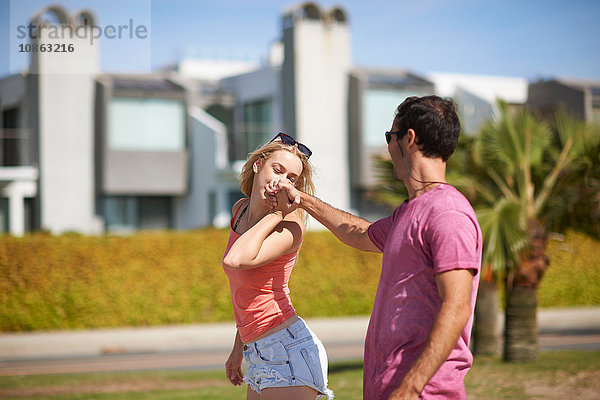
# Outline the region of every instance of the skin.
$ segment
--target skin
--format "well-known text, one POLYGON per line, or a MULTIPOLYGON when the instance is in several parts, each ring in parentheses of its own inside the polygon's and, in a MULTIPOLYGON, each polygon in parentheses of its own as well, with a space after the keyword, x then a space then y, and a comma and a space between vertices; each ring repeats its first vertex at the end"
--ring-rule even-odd
MULTIPOLYGON (((241 235, 224 258, 223 263, 224 268, 232 270, 242 270, 258 268, 278 258, 284 254, 292 253, 300 248, 305 229, 304 224, 300 216, 289 207, 281 208, 271 207, 267 199, 267 192, 273 193, 278 185, 289 184, 292 188, 303 171, 302 161, 295 155, 283 149, 272 153, 268 159, 260 159, 253 166, 255 174, 248 208, 242 217, 235 231, 241 235)), ((301 386, 297 387, 275 388, 264 389, 260 395, 248 387, 247 392, 247 399, 255 399, 267 400, 271 399, 312 400, 316 399, 317 391, 311 388, 301 386)), ((232 351, 225 365, 227 378, 235 387, 243 384, 242 362, 244 345, 237 331, 232 351)), ((287 194, 280 190, 274 197, 282 204, 289 204, 287 194)), ((298 319, 290 319, 283 324, 265 333, 258 338, 263 337, 281 329, 298 319)), ((235 213, 242 204, 243 199, 234 205, 232 212, 235 213)))
MULTIPOLYGON (((283 150, 275 151, 267 160, 259 159, 253 166, 255 173, 249 206, 238 224, 237 231, 241 236, 234 244, 223 260, 224 267, 232 270, 257 268, 270 262, 287 253, 295 251, 301 246, 304 229, 304 225, 300 217, 292 210, 275 209, 270 207, 267 201, 266 194, 268 188, 284 182, 291 185, 295 182, 302 172, 302 164, 300 159, 290 152, 283 150)), ((233 213, 240 207, 241 202, 234 204, 233 213)))
MULTIPOLYGON (((456 344, 471 314, 471 295, 474 273, 470 270, 454 270, 438 274, 435 279, 439 294, 442 300, 441 308, 430 331, 423 351, 399 385, 388 398, 395 400, 416 400, 427 383, 444 362, 456 344)), ((371 223, 353 215, 334 208, 316 198, 301 192, 284 182, 280 182, 274 190, 267 193, 269 205, 290 211, 300 206, 325 226, 344 243, 360 250, 375 252, 381 252, 371 241, 368 235, 368 229, 371 223), (281 198, 278 193, 285 190, 288 199, 285 205, 280 204, 281 198)), ((388 151, 392 159, 394 177, 402 181, 407 189, 410 200, 438 186, 440 183, 426 184, 417 181, 430 181, 445 182, 446 163, 439 158, 425 157, 416 142, 416 133, 411 128, 400 138, 394 136, 388 145, 388 151)), ((391 131, 397 131, 399 127, 394 124, 391 131)))

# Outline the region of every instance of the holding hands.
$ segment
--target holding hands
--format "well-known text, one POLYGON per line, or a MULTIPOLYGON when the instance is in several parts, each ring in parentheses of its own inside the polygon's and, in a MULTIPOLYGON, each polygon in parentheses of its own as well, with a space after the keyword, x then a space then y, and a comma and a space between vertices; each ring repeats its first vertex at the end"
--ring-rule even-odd
POLYGON ((283 216, 293 212, 300 206, 300 192, 291 184, 285 180, 281 179, 276 179, 268 183, 266 190, 266 199, 268 204, 272 210, 282 212, 283 216))

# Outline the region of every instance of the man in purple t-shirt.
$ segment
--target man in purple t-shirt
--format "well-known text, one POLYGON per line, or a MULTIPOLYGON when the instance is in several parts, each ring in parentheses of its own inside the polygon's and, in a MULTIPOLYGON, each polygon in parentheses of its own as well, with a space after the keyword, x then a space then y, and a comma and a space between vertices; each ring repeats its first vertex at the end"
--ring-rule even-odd
POLYGON ((287 190, 291 209, 299 206, 307 211, 346 244, 362 250, 383 253, 382 270, 365 343, 363 391, 365 399, 465 399, 464 378, 472 364, 472 356, 468 348, 481 264, 482 235, 474 212, 468 201, 454 188, 445 182, 446 162, 457 146, 460 124, 452 101, 434 96, 408 98, 397 108, 391 131, 385 134, 393 166, 393 173, 407 188, 409 199, 397 207, 393 214, 372 224, 365 220, 330 206, 316 198, 300 192, 288 183, 281 182, 278 190, 287 190))

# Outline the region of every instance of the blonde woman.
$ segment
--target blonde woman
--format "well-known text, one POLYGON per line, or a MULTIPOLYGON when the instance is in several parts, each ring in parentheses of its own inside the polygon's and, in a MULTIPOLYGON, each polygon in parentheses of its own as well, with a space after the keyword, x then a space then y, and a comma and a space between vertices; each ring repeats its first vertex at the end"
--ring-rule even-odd
POLYGON ((296 313, 290 300, 288 282, 302 244, 305 228, 302 216, 298 211, 289 212, 290 206, 286 192, 282 191, 276 194, 279 206, 273 210, 266 196, 274 194, 279 182, 287 182, 303 192, 313 193, 312 168, 308 160, 312 153, 307 147, 285 133, 279 133, 268 143, 250 154, 242 170, 240 181, 241 190, 247 197, 239 201, 233 206, 229 240, 223 258, 223 267, 229 279, 237 332, 232 352, 226 363, 227 377, 233 385, 247 384, 247 399, 259 399, 314 400, 318 395, 333 399, 333 393, 327 387, 327 357, 322 343, 296 313), (243 357, 249 366, 244 376, 241 369, 243 357))

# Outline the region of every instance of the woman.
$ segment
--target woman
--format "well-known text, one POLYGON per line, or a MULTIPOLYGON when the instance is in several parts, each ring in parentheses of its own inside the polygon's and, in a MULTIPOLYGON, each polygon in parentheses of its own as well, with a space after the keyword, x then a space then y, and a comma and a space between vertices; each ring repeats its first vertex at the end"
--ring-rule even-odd
POLYGON ((237 332, 232 352, 226 363, 227 378, 235 385, 248 384, 247 399, 259 399, 314 400, 317 395, 324 395, 331 399, 334 395, 327 387, 327 358, 322 344, 301 318, 296 315, 289 296, 288 281, 302 244, 305 227, 299 211, 289 212, 289 200, 285 191, 275 192, 279 181, 286 181, 303 191, 310 193, 314 191, 311 166, 308 161, 311 153, 307 147, 286 134, 280 133, 268 143, 251 154, 243 167, 240 179, 241 190, 247 197, 233 205, 230 235, 223 259, 223 267, 229 279, 237 332), (266 196, 277 196, 278 206, 275 210, 270 207, 266 196), (241 369, 242 358, 246 359, 248 368, 244 377, 241 369))

